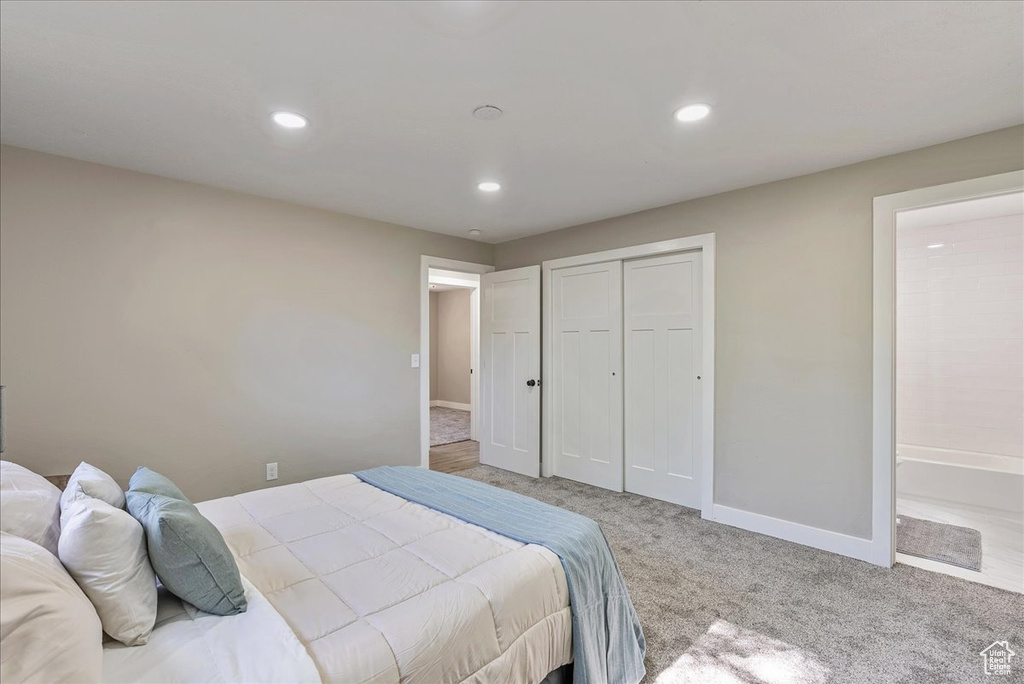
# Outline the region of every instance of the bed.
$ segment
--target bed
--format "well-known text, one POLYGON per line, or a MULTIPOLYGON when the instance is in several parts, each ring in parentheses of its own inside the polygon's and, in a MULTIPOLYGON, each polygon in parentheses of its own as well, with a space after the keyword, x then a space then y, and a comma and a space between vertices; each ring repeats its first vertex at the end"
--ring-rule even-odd
POLYGON ((250 609, 241 615, 222 618, 201 613, 166 594, 162 596, 155 630, 147 646, 129 648, 112 641, 104 645, 103 677, 107 681, 317 681, 357 684, 396 682, 439 684, 449 682, 539 682, 573 660, 572 616, 565 572, 558 556, 543 546, 521 543, 374 487, 353 475, 341 475, 198 503, 199 510, 221 531, 241 570, 250 609))
POLYGON ((171 480, 146 467, 137 468, 126 493, 111 476, 84 461, 75 469, 64 492, 23 466, 0 460, 0 601, 2 607, 0 678, 10 682, 263 682, 369 684, 398 683, 512 683, 637 684, 644 676, 645 639, 624 580, 599 525, 589 518, 474 480, 407 466, 385 466, 193 504, 171 480))

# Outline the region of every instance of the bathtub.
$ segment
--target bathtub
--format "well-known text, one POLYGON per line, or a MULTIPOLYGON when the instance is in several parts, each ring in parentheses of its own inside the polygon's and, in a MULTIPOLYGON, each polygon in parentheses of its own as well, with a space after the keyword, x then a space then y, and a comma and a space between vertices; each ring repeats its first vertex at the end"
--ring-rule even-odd
POLYGON ((924 446, 900 444, 897 448, 898 457, 896 475, 897 495, 942 500, 972 506, 1019 514, 1024 512, 1024 460, 1018 457, 953 450, 924 446))

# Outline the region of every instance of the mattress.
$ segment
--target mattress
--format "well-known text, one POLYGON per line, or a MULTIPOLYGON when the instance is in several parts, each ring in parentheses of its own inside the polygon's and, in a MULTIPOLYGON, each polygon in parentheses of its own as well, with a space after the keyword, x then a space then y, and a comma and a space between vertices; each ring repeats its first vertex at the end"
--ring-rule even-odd
POLYGON ((323 681, 343 684, 540 682, 550 672, 572 661, 571 615, 565 576, 558 557, 542 546, 525 545, 387 493, 348 474, 252 492, 197 504, 200 511, 220 529, 243 574, 279 613, 312 658, 323 681))

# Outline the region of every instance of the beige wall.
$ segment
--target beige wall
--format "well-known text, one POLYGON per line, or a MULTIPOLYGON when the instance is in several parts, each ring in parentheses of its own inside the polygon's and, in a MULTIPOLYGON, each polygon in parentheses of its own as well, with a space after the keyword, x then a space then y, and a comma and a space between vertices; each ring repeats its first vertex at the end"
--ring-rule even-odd
POLYGON ((432 347, 432 361, 434 357, 433 350, 437 350, 436 365, 432 366, 432 381, 437 380, 437 400, 470 405, 470 378, 471 356, 470 315, 470 290, 448 290, 431 295, 437 298, 437 332, 436 347, 432 347))
POLYGON ((548 259, 709 232, 717 235, 716 326, 716 503, 860 537, 871 537, 872 200, 874 196, 1021 169, 1024 165, 1024 127, 1013 128, 802 177, 740 190, 497 245, 495 260, 498 270, 539 263, 548 259))
POLYGON ((440 293, 432 292, 429 295, 429 349, 430 363, 429 396, 431 401, 438 399, 438 376, 437 372, 438 366, 438 297, 440 293))
POLYGON ((717 310, 716 501, 721 504, 857 536, 870 537, 871 329, 871 199, 878 195, 1024 168, 1024 126, 911 152, 506 243, 498 247, 8 147, 0 151, 0 379, 8 388, 6 457, 46 474, 68 473, 82 458, 125 480, 140 463, 165 471, 196 500, 264 486, 264 462, 279 461, 282 483, 379 464, 418 462, 418 376, 408 359, 418 349, 419 255, 425 253, 512 268, 551 258, 712 231, 718 238, 717 310))
POLYGON ((491 263, 493 248, 489 245, 4 146, 0 157, 0 379, 7 387, 7 458, 47 475, 70 472, 82 458, 110 472, 123 484, 139 464, 167 473, 195 500, 266 486, 264 463, 280 462, 280 484, 381 464, 419 464, 419 371, 410 368, 410 354, 419 351, 420 254, 491 263))

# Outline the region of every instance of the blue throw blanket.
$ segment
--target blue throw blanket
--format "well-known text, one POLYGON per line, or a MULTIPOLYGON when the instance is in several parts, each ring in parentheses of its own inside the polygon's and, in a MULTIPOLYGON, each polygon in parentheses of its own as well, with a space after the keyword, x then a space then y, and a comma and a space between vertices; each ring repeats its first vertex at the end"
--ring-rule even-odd
POLYGON ((512 492, 468 479, 413 467, 380 467, 355 473, 362 481, 405 499, 447 514, 523 543, 543 545, 559 557, 566 575, 572 614, 574 661, 574 684, 637 684, 644 675, 645 638, 623 579, 601 528, 591 519, 512 492))

